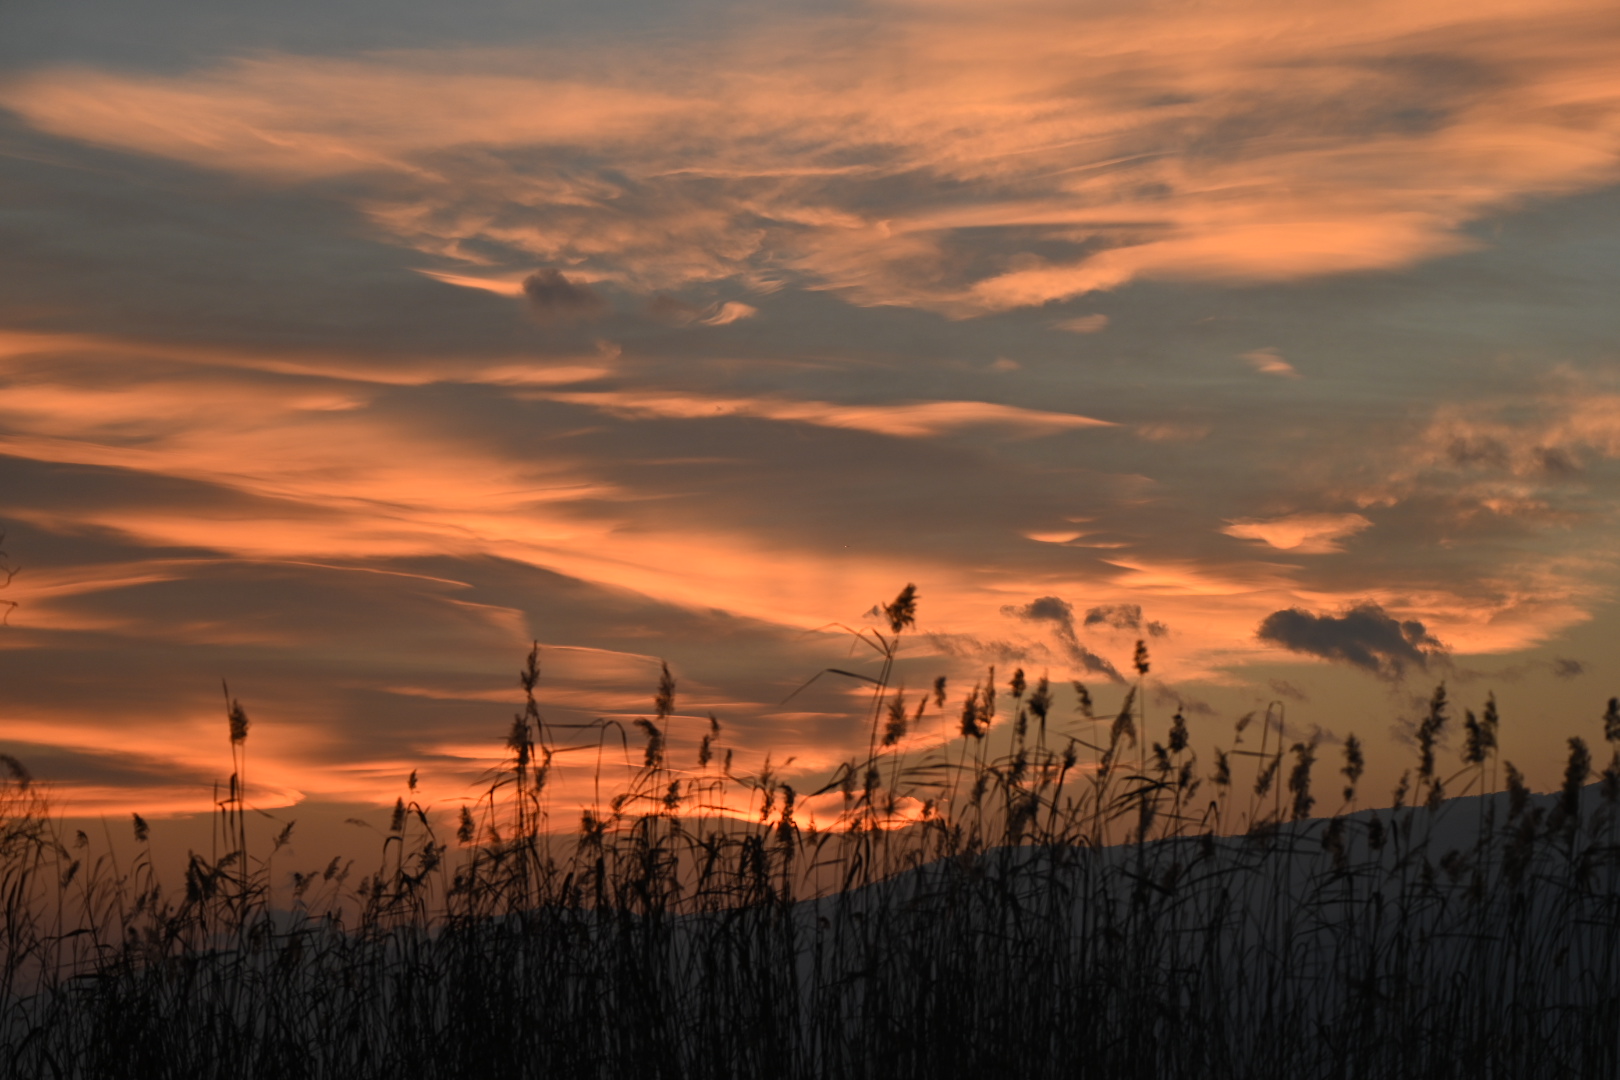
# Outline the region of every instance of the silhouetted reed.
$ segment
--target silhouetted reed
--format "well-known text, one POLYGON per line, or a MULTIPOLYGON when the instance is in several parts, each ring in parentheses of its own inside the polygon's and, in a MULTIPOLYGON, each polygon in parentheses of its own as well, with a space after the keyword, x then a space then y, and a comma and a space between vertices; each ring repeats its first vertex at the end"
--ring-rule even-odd
MULTIPOLYGON (((735 772, 719 720, 708 717, 693 761, 674 759, 677 683, 663 667, 649 717, 563 728, 542 717, 540 650, 529 653, 503 764, 445 834, 410 778, 394 807, 375 870, 356 876, 345 861, 273 875, 270 858, 290 839, 290 823, 263 853, 249 852, 245 827, 247 712, 226 694, 233 776, 217 800, 216 850, 189 858, 181 889, 158 881, 138 814, 132 865, 59 832, 23 763, 0 754, 1 1064, 14 1077, 730 1077, 1614 1077, 1620 1068, 1620 906, 1616 836, 1620 799, 1620 701, 1604 717, 1612 761, 1593 785, 1591 750, 1574 738, 1561 790, 1536 796, 1497 751, 1495 699, 1464 717, 1465 744, 1452 772, 1441 761, 1451 704, 1438 687, 1418 731, 1418 762, 1390 809, 1356 810, 1365 757, 1359 740, 1343 742, 1342 791, 1317 794, 1318 743, 1288 739, 1279 706, 1242 718, 1205 770, 1179 710, 1156 742, 1134 684, 1116 714, 1094 720, 1091 693, 1077 683, 1073 710, 1061 709, 1046 678, 985 676, 963 695, 947 740, 918 733, 950 707, 943 678, 914 703, 891 680, 902 634, 915 624, 916 593, 909 585, 862 637, 882 663, 872 685, 869 747, 809 796, 837 808, 819 828, 805 817, 805 796, 772 774, 735 772), (629 738, 641 740, 628 781, 592 806, 563 810, 549 783, 562 745, 629 738), (1343 797, 1333 817, 1310 816, 1333 793, 1343 797)), ((1140 643, 1133 662, 1140 678, 1151 661, 1140 643)))

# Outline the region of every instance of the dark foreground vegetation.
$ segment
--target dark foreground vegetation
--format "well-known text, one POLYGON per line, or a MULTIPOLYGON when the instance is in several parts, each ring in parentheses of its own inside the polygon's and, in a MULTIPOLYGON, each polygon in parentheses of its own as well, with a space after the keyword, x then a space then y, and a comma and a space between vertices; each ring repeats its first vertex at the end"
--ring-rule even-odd
MULTIPOLYGON (((1390 809, 1354 812, 1362 752, 1352 738, 1319 764, 1315 744, 1287 741, 1277 714, 1244 719, 1212 762, 1196 762, 1179 713, 1153 742, 1133 690, 1116 716, 1093 720, 1084 687, 1059 718, 1047 683, 987 678, 950 709, 955 739, 919 749, 915 728, 947 705, 943 682, 919 702, 888 684, 896 643, 913 618, 910 588, 885 609, 888 633, 864 633, 885 666, 874 683, 870 752, 838 771, 822 794, 842 810, 820 830, 802 822, 804 798, 770 776, 735 774, 715 723, 687 762, 669 754, 675 688, 666 671, 650 715, 632 728, 638 767, 620 791, 567 827, 551 818, 546 786, 561 746, 615 738, 614 722, 567 730, 544 722, 535 702, 539 657, 531 653, 504 766, 446 836, 407 794, 396 807, 377 871, 361 876, 339 863, 294 873, 247 849, 241 779, 248 719, 233 702, 228 725, 237 771, 219 801, 217 857, 193 856, 181 887, 165 888, 145 855, 123 868, 57 831, 19 761, 0 790, 0 1064, 14 1077, 510 1078, 1281 1077, 1612 1077, 1620 1075, 1620 757, 1596 776, 1587 746, 1573 739, 1562 791, 1536 796, 1497 754, 1495 704, 1454 717, 1441 687, 1417 733, 1418 758, 1390 809), (1332 771, 1331 796, 1313 794, 1313 773, 1332 771)), ((1620 745, 1620 707, 1611 701, 1605 733, 1620 745)))

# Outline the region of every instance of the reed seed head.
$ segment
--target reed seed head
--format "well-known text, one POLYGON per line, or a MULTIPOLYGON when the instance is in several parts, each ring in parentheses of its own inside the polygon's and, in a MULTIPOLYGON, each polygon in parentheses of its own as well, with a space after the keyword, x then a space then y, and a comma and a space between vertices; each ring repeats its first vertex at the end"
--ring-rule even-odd
POLYGON ((232 699, 229 703, 228 714, 229 738, 232 745, 239 745, 245 742, 250 724, 249 719, 239 702, 232 699))
POLYGON ((1132 711, 1137 689, 1133 686, 1128 690, 1122 707, 1111 728, 1111 746, 1117 746, 1124 739, 1128 739, 1133 748, 1137 743, 1137 739, 1132 711))
POLYGON ((1510 817, 1518 817, 1525 809, 1528 803, 1529 793, 1524 776, 1511 762, 1504 762, 1510 802, 1510 817))
POLYGON ((894 746, 906 736, 907 724, 906 706, 903 687, 894 693, 888 702, 886 721, 881 743, 884 747, 894 746))
POLYGON ((980 701, 982 689, 977 683, 963 702, 960 720, 960 732, 965 737, 980 738, 984 737, 983 718, 980 701))
POLYGON ((1359 782, 1365 768, 1365 760, 1362 745, 1357 736, 1351 734, 1345 739, 1344 750, 1345 765, 1341 771, 1345 775, 1352 786, 1359 782))
POLYGON ((1435 763, 1434 746, 1446 721, 1447 697, 1443 682, 1436 687, 1431 698, 1427 715, 1420 724, 1417 736, 1420 756, 1418 775, 1420 782, 1428 780, 1434 775, 1435 763))
POLYGON ((635 726, 641 729, 647 735, 647 742, 644 753, 644 768, 655 768, 661 763, 663 754, 664 736, 658 727, 644 718, 637 718, 634 722, 635 726))
POLYGON ((891 603, 883 605, 882 611, 888 622, 892 632, 898 634, 905 628, 915 626, 917 595, 915 585, 908 583, 891 603))
POLYGON ((1049 681, 1044 674, 1038 681, 1034 690, 1030 695, 1028 703, 1029 711, 1040 723, 1044 724, 1049 714, 1051 703, 1051 695, 1049 681))
POLYGON ((1590 752, 1585 742, 1578 737, 1572 737, 1568 740, 1569 750, 1559 804, 1559 808, 1568 819, 1578 818, 1580 791, 1590 774, 1592 761, 1590 752))
POLYGON ((532 696, 540 675, 540 667, 538 659, 538 642, 533 642, 524 667, 520 673, 520 682, 527 696, 532 696))
POLYGON ((661 673, 657 692, 655 698, 655 711, 657 718, 660 722, 668 718, 674 711, 676 686, 667 664, 661 661, 661 673))
POLYGON ((19 759, 7 753, 0 753, 0 765, 3 765, 8 775, 17 785, 20 790, 26 791, 32 782, 32 775, 19 759))
POLYGON ((1088 689, 1083 683, 1073 679, 1072 684, 1076 692, 1077 698, 1076 708, 1088 719, 1093 717, 1093 702, 1088 689))
POLYGON ((1291 770, 1286 786, 1293 797, 1293 820, 1302 820, 1308 817, 1315 800, 1311 794, 1311 772, 1314 764, 1316 743, 1312 741, 1307 743, 1297 743, 1291 748, 1296 760, 1291 770))
POLYGON ((1189 734, 1184 715, 1182 710, 1179 706, 1172 719, 1172 724, 1169 735, 1169 751, 1173 754, 1179 754, 1187 748, 1189 741, 1189 734))
POLYGON ((1483 725, 1479 722, 1472 710, 1465 710, 1464 724, 1465 740, 1463 758, 1464 764, 1475 765, 1483 763, 1486 756, 1483 725))
POLYGON ((507 748, 513 753, 515 764, 520 768, 526 766, 529 762, 533 746, 529 724, 525 714, 515 714, 506 742, 507 748))
POLYGON ((1270 757, 1257 776, 1254 791, 1256 796, 1263 797, 1268 794, 1275 779, 1277 771, 1280 766, 1281 757, 1270 757))

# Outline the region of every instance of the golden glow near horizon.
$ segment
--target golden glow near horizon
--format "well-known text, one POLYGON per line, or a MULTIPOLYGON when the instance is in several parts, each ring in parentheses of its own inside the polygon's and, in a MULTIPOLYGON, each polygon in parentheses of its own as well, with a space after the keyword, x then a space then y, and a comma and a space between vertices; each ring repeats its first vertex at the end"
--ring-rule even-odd
POLYGON ((638 715, 661 656, 681 675, 683 716, 721 715, 739 752, 825 772, 858 742, 862 691, 832 685, 780 702, 820 666, 851 663, 845 625, 913 580, 923 600, 904 675, 972 681, 989 663, 1116 687, 1138 637, 1150 642, 1154 709, 1185 705, 1210 731, 1279 694, 1311 725, 1380 735, 1435 680, 1520 694, 1540 726, 1562 736, 1620 685, 1600 646, 1614 593, 1619 446, 1620 16, 1610 3, 1375 3, 1308 11, 1274 0, 1212 4, 860 3, 829 11, 674 5, 519 17, 471 3, 458 32, 407 4, 372 38, 309 14, 258 12, 202 27, 176 5, 132 37, 35 5, 0 15, 0 294, 0 516, 12 565, 0 740, 82 810, 205 810, 220 763, 220 676, 255 716, 253 793, 264 804, 391 800, 411 768, 450 802, 494 759, 527 642, 545 646, 544 706, 561 719, 638 715))

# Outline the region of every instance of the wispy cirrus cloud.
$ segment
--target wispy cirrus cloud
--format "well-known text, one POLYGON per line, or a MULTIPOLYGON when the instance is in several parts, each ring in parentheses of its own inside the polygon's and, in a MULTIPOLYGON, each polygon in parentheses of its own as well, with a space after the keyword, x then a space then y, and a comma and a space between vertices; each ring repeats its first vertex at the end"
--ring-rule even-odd
POLYGON ((538 263, 645 292, 725 279, 771 288, 789 279, 866 304, 917 306, 959 315, 1045 304, 1151 277, 1253 283, 1397 267, 1475 247, 1466 223, 1520 198, 1590 189, 1620 177, 1620 86, 1612 67, 1613 11, 1591 0, 1565 0, 1536 7, 1381 3, 1299 21, 1275 3, 1172 9, 1104 5, 1065 11, 1033 3, 989 15, 970 8, 886 5, 882 25, 834 18, 737 30, 732 37, 653 52, 596 46, 587 57, 556 49, 454 50, 331 58, 264 55, 162 78, 77 68, 19 73, 0 87, 0 102, 42 131, 294 184, 339 175, 356 179, 360 206, 380 231, 444 261, 437 271, 472 283, 538 263))
POLYGON ((935 436, 966 428, 993 426, 1032 436, 1068 430, 1115 426, 1111 422, 1090 417, 974 401, 934 401, 864 405, 765 398, 733 398, 636 389, 613 391, 534 391, 527 394, 530 398, 582 405, 621 415, 683 419, 709 419, 728 416, 750 417, 863 431, 904 438, 935 436))

